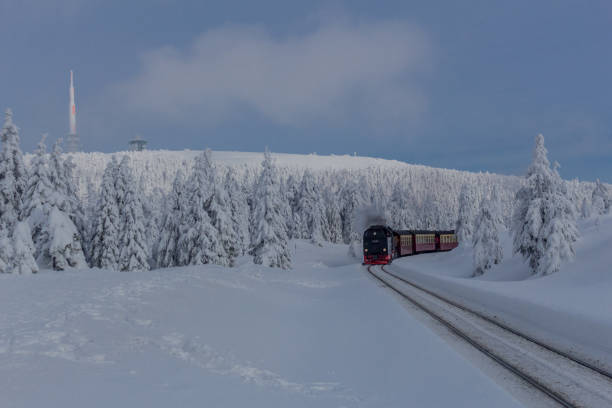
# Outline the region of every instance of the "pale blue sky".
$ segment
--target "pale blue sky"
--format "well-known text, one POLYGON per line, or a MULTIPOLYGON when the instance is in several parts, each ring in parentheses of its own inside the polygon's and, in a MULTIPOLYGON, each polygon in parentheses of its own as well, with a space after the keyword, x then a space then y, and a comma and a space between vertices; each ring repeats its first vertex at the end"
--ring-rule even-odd
POLYGON ((116 151, 125 147, 128 139, 139 133, 150 141, 150 148, 193 149, 204 148, 261 151, 266 145, 276 152, 354 153, 443 167, 514 174, 523 174, 530 159, 535 134, 544 133, 551 160, 560 161, 564 178, 612 180, 612 3, 608 1, 334 1, 206 1, 0 0, 2 55, 0 66, 0 107, 13 107, 25 150, 32 150, 43 132, 49 132, 52 139, 68 132, 67 103, 68 69, 76 70, 78 126, 86 150, 116 151))

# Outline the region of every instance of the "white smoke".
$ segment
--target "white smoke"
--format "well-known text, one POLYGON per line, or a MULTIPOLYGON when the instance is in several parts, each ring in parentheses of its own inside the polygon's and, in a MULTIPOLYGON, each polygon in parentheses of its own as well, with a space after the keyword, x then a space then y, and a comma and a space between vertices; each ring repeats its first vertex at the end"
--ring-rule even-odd
POLYGON ((371 226, 376 225, 387 225, 387 218, 384 209, 376 205, 368 205, 356 209, 353 222, 355 229, 361 233, 371 226))

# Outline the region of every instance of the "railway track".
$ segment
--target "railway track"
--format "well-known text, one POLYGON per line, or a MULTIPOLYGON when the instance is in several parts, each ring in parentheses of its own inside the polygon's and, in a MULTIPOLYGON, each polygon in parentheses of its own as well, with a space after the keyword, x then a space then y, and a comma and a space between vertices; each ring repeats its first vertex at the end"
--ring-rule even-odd
POLYGON ((612 375, 588 363, 572 357, 517 331, 441 296, 385 269, 384 265, 378 268, 370 266, 366 269, 377 280, 429 316, 453 334, 473 347, 533 388, 563 407, 612 407, 612 375))

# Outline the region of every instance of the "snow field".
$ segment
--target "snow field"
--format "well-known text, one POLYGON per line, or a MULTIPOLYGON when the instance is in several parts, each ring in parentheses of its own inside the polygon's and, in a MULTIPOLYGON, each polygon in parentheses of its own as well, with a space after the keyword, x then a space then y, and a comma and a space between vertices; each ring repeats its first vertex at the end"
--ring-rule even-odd
POLYGON ((0 383, 3 407, 59 406, 151 406, 280 406, 389 407, 488 406, 493 400, 498 407, 518 406, 517 402, 411 316, 398 301, 373 283, 359 264, 347 258, 345 245, 313 246, 303 241, 292 241, 294 270, 289 272, 253 265, 250 258, 239 258, 237 268, 206 266, 173 268, 145 272, 123 273, 101 270, 55 272, 43 270, 36 276, 1 275, 0 291, 0 376, 7 380, 0 383))
POLYGON ((506 232, 500 236, 504 252, 504 262, 478 278, 472 278, 473 270, 471 248, 461 247, 447 254, 426 254, 402 259, 393 264, 392 269, 395 273, 402 274, 413 281, 475 310, 483 313, 544 342, 592 363, 608 371, 612 371, 612 316, 610 312, 612 308, 612 276, 610 270, 612 255, 609 249, 612 244, 612 216, 602 216, 599 220, 593 219, 580 221, 579 228, 582 236, 576 245, 576 260, 563 265, 561 271, 555 274, 531 280, 529 268, 518 255, 513 256, 511 238, 506 232))

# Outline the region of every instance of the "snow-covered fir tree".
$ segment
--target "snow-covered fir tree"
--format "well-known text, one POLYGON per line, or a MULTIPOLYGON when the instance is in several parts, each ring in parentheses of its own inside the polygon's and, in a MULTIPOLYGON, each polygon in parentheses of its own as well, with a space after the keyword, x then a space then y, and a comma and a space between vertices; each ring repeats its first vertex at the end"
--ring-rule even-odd
POLYGON ((0 273, 8 273, 12 272, 13 251, 14 249, 13 245, 9 238, 9 233, 8 229, 4 226, 0 224, 0 273))
MULTIPOLYGON (((44 135, 37 149, 36 155, 32 161, 28 184, 24 198, 24 215, 27 219, 31 232, 35 250, 34 255, 37 262, 41 267, 62 270, 69 268, 82 268, 87 266, 81 244, 81 236, 67 211, 71 211, 74 206, 69 204, 74 198, 68 197, 68 189, 60 186, 66 186, 68 182, 62 179, 68 175, 64 172, 56 173, 50 168, 46 153, 45 137, 44 135)), ((58 156, 54 160, 61 160, 58 156)))
POLYGON ((115 182, 118 178, 118 164, 114 156, 106 167, 102 180, 94 221, 94 225, 91 243, 89 247, 91 251, 90 258, 90 263, 92 267, 115 270, 119 270, 120 234, 121 222, 118 203, 118 194, 116 189, 115 182))
POLYGON ((490 199, 492 216, 497 227, 500 232, 506 230, 505 223, 505 219, 502 208, 501 203, 501 194, 499 190, 498 186, 494 185, 491 191, 490 199))
POLYGON ((143 207, 142 213, 143 212, 145 227, 145 235, 147 242, 149 257, 149 263, 153 269, 157 267, 157 252, 159 244, 160 234, 161 233, 160 228, 163 221, 163 216, 165 209, 164 195, 160 188, 154 187, 150 195, 144 195, 144 191, 141 183, 139 190, 145 197, 142 201, 143 207))
POLYGON ((6 112, 5 122, 0 137, 2 148, 0 155, 0 230, 3 230, 0 239, 5 247, 0 250, 0 271, 7 273, 36 273, 39 269, 34 259, 34 246, 31 239, 31 234, 28 224, 23 221, 23 198, 27 185, 27 173, 19 143, 18 128, 12 123, 12 112, 9 108, 6 112))
POLYGON ((356 209, 362 204, 357 181, 349 177, 345 182, 345 184, 340 195, 341 205, 342 231, 343 241, 346 245, 357 239, 360 239, 360 232, 355 230, 354 226, 356 209))
POLYGON ((598 215, 604 215, 610 213, 612 200, 609 192, 607 187, 597 179, 593 191, 591 195, 592 208, 592 212, 598 215))
POLYGON ((533 274, 538 275, 547 275, 560 270, 562 262, 573 259, 575 253, 574 244, 578 237, 576 222, 575 206, 568 197, 567 186, 560 176, 556 168, 551 168, 544 142, 544 138, 541 134, 536 137, 536 144, 533 161, 528 170, 525 184, 516 194, 517 205, 513 218, 513 247, 515 253, 519 253, 528 261, 533 274))
POLYGON ((483 199, 480 205, 480 211, 475 220, 474 231, 472 237, 473 252, 474 276, 482 275, 490 269, 495 264, 501 263, 503 259, 503 251, 499 239, 499 230, 500 226, 498 216, 497 216, 499 204, 496 194, 489 199, 483 199))
POLYGON ((11 110, 7 108, 6 112, 4 125, 0 134, 0 140, 2 143, 2 150, 0 154, 0 219, 2 219, 7 227, 12 227, 20 218, 22 210, 22 201, 27 185, 27 170, 23 159, 23 155, 19 146, 19 135, 17 126, 13 123, 11 110))
POLYGON ((176 174, 172 189, 166 198, 166 208, 161 225, 160 231, 159 242, 156 253, 156 262, 158 267, 170 267, 180 265, 178 244, 181 231, 181 220, 186 204, 184 195, 185 183, 183 172, 179 170, 176 174))
POLYGON ((149 269, 149 256, 142 207, 141 194, 131 169, 129 155, 123 157, 119 167, 118 176, 119 184, 123 187, 118 191, 118 200, 120 225, 119 238, 119 254, 118 263, 121 271, 136 271, 149 269))
POLYGON ((52 184, 45 142, 47 135, 43 135, 34 156, 31 161, 28 181, 23 200, 24 204, 23 209, 25 218, 30 217, 36 209, 42 209, 45 204, 49 205, 54 202, 54 189, 52 184))
POLYGON ((461 245, 469 245, 472 241, 472 236, 474 229, 475 219, 478 213, 479 209, 478 207, 479 201, 476 196, 471 184, 463 184, 459 198, 459 208, 458 217, 455 228, 456 234, 458 241, 461 245))
POLYGON ((229 206, 231 210, 231 216, 232 226, 238 243, 237 250, 237 255, 244 255, 248 250, 250 245, 249 224, 249 209, 245 192, 238 180, 234 168, 230 167, 227 171, 225 175, 224 185, 226 186, 229 200, 229 206))
POLYGON ((585 197, 582 202, 580 209, 581 219, 586 219, 590 218, 592 213, 592 209, 590 201, 585 197))
POLYGON ((342 243, 342 226, 341 209, 335 194, 329 186, 324 189, 324 193, 323 197, 325 213, 325 225, 323 237, 326 241, 334 243, 342 243))
POLYGON ((37 273, 39 269, 37 264, 33 256, 35 249, 31 237, 31 232, 28 223, 25 221, 19 221, 14 226, 11 240, 13 245, 12 253, 13 257, 10 270, 12 273, 25 274, 30 274, 37 273))
POLYGON ((251 253, 254 258, 254 263, 272 267, 287 269, 291 268, 291 261, 285 225, 283 218, 278 176, 270 152, 266 150, 262 164, 262 170, 254 191, 253 226, 252 246, 251 253))
POLYGON ((61 211, 55 206, 51 206, 44 229, 48 234, 48 240, 43 247, 39 257, 38 262, 42 265, 50 267, 56 270, 64 270, 68 268, 85 268, 87 265, 81 245, 81 237, 75 225, 65 212, 61 211))
POLYGON ((309 239, 314 243, 319 244, 323 243, 323 225, 325 214, 321 201, 321 193, 316 180, 312 172, 307 169, 304 173, 296 199, 295 197, 296 209, 293 211, 299 215, 300 228, 299 228, 300 238, 309 239))
POLYGON ((218 241, 218 232, 213 225, 207 210, 208 205, 213 195, 214 181, 214 173, 209 150, 195 157, 192 173, 188 180, 186 188, 187 193, 186 204, 181 219, 181 232, 179 240, 179 255, 178 260, 180 265, 197 265, 210 263, 223 265, 229 261, 223 245, 218 241))

